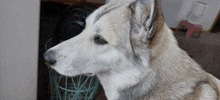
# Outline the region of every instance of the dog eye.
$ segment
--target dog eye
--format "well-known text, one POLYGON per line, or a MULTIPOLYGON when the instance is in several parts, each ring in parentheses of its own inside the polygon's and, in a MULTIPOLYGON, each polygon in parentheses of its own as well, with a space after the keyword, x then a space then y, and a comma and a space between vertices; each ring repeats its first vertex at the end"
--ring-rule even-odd
POLYGON ((95 37, 94 39, 95 43, 103 45, 108 43, 103 37, 99 36, 95 36, 95 37))

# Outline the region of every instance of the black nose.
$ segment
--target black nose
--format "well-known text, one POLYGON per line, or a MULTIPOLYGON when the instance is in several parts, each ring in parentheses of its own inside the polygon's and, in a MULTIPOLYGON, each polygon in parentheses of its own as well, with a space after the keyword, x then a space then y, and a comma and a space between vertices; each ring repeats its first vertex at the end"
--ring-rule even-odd
POLYGON ((56 61, 54 57, 55 54, 54 51, 48 51, 44 53, 44 58, 48 64, 49 63, 50 65, 54 65, 56 62, 56 61))

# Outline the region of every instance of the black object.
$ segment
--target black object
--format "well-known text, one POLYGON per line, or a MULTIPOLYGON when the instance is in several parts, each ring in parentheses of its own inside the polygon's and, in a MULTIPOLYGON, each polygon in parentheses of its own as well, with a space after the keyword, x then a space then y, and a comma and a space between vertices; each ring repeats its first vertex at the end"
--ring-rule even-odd
POLYGON ((56 43, 60 43, 58 42, 63 41, 73 37, 77 35, 82 32, 82 31, 85 27, 85 21, 86 17, 94 11, 97 7, 89 3, 78 3, 80 4, 75 4, 68 7, 60 13, 59 20, 57 24, 56 29, 54 33, 55 33, 55 37, 56 43))
POLYGON ((41 11, 41 16, 55 16, 59 15, 62 10, 66 9, 69 5, 61 3, 50 1, 41 1, 41 6, 40 13, 41 11))

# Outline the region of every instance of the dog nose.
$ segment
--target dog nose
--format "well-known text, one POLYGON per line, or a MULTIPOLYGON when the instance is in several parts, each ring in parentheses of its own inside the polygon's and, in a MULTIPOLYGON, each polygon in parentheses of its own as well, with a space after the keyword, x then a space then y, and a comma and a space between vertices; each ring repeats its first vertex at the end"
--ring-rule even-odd
POLYGON ((56 62, 56 61, 53 56, 54 56, 55 52, 54 54, 54 51, 48 51, 44 53, 44 58, 48 64, 49 62, 50 65, 54 65, 56 62))

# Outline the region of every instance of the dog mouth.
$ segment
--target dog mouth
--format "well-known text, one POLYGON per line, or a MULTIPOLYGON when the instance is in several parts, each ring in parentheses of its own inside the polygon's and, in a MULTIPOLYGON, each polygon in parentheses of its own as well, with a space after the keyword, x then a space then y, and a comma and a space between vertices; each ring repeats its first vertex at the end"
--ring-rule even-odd
POLYGON ((84 75, 89 76, 94 76, 96 74, 91 73, 87 73, 84 75))

